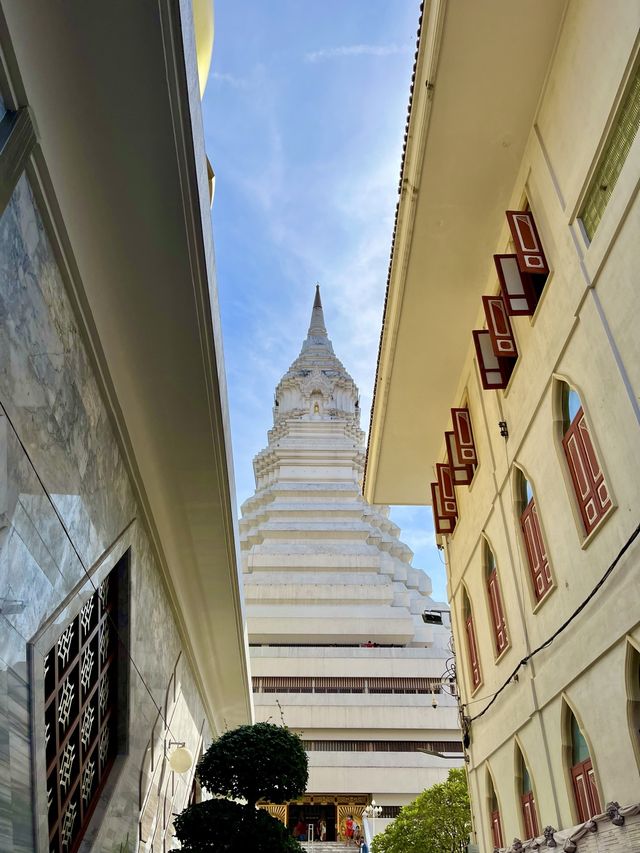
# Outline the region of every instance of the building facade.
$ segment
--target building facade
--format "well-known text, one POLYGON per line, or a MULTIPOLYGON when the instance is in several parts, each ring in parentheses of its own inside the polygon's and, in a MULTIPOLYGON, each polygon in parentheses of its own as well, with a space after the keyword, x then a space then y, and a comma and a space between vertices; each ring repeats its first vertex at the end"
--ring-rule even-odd
POLYGON ((634 271, 639 259, 640 97, 640 8, 636 2, 584 2, 433 2, 424 4, 409 117, 366 468, 365 495, 369 501, 433 505, 435 526, 446 560, 476 839, 481 850, 547 844, 571 851, 640 849, 640 605, 638 532, 640 417, 639 298, 634 271))
POLYGON ((194 764, 181 774, 169 762, 179 743, 197 757, 224 725, 249 722, 251 713, 234 522, 234 498, 210 226, 209 179, 201 125, 199 68, 205 79, 212 35, 211 4, 167 2, 128 5, 124 21, 122 4, 73 4, 73 15, 60 4, 0 3, 0 758, 0 849, 17 853, 164 850, 174 847, 172 819, 193 797, 194 764))
POLYGON ((365 456, 357 387, 335 354, 326 330, 318 288, 308 332, 300 353, 277 387, 267 447, 254 458, 256 493, 243 504, 240 531, 256 720, 282 720, 303 738, 310 759, 310 778, 306 797, 298 803, 271 809, 293 827, 301 817, 306 824, 326 820, 328 841, 343 835, 349 813, 362 825, 362 811, 373 799, 383 808, 375 830, 381 830, 398 811, 426 787, 446 777, 448 767, 460 765, 461 749, 455 701, 441 681, 450 657, 448 627, 423 623, 422 613, 429 608, 448 608, 431 600, 429 576, 411 565, 412 553, 399 539, 399 529, 389 518, 388 507, 367 505, 359 491, 365 456))

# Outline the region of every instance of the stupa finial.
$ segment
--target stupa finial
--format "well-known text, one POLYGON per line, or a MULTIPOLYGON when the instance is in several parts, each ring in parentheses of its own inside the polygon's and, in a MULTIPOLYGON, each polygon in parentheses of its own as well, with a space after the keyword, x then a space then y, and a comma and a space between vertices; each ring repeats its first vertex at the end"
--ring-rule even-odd
POLYGON ((327 330, 325 324, 321 299, 320 294, 320 287, 317 282, 311 317, 310 325, 308 331, 308 338, 327 337, 327 330))

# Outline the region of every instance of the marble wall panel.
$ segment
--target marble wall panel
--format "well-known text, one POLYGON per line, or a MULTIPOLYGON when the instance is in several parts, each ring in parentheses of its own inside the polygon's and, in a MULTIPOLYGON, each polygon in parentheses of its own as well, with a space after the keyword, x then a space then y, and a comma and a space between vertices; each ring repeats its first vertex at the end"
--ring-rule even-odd
POLYGON ((171 785, 170 809, 180 811, 188 796, 192 774, 179 778, 165 771, 162 786, 145 776, 144 765, 152 730, 159 731, 156 753, 164 763, 169 739, 185 740, 194 753, 211 738, 197 686, 183 651, 165 587, 144 527, 135 518, 139 514, 120 451, 27 178, 22 176, 0 220, 0 566, 0 849, 22 852, 47 849, 42 750, 44 742, 42 656, 119 557, 130 548, 129 650, 135 665, 129 664, 128 731, 127 752, 118 758, 86 836, 85 849, 112 852, 138 849, 141 784, 165 799, 167 779, 171 785), (166 708, 168 685, 175 683, 179 698, 166 708), (170 731, 161 721, 171 710, 170 731))

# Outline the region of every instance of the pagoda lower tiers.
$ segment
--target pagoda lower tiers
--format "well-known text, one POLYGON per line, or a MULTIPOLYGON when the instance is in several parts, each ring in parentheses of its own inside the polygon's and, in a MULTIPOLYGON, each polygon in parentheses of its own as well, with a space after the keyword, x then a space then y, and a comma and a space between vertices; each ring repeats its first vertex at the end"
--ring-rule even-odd
POLYGON ((341 835, 349 814, 362 826, 362 810, 372 799, 383 808, 375 826, 378 831, 425 788, 445 778, 449 768, 463 763, 455 700, 442 688, 441 679, 450 660, 448 614, 444 615, 445 626, 423 623, 423 611, 447 607, 430 599, 431 583, 427 574, 411 565, 413 553, 399 538, 400 529, 390 520, 388 507, 369 505, 360 494, 365 450, 356 385, 334 353, 325 326, 320 296, 317 288, 308 333, 300 354, 277 386, 268 446, 254 458, 256 493, 243 504, 240 531, 256 721, 282 720, 302 737, 310 757, 310 778, 306 796, 296 804, 265 806, 293 828, 301 821, 316 828, 324 820, 329 841, 341 835))

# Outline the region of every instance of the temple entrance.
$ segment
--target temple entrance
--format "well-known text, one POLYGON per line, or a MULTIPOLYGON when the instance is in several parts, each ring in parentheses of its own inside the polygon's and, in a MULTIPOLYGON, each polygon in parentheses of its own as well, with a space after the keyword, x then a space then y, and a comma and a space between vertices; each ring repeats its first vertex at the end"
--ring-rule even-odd
POLYGON ((313 824, 314 840, 319 840, 319 825, 321 820, 326 821, 326 841, 336 841, 336 807, 333 803, 303 804, 297 804, 293 803, 289 805, 288 824, 289 829, 293 833, 297 826, 304 824, 306 833, 309 824, 313 824))

